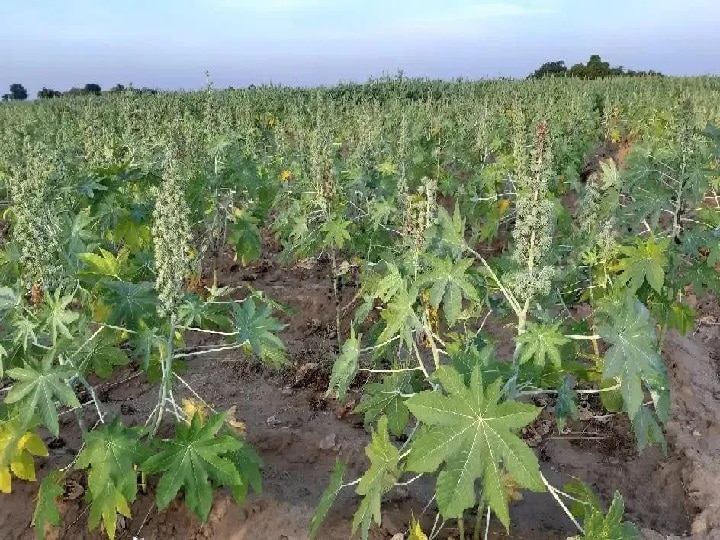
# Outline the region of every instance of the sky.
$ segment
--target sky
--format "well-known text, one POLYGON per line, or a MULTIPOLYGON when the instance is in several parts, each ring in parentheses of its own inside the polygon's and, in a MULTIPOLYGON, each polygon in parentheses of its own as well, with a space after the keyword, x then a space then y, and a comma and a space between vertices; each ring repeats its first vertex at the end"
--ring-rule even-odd
POLYGON ((402 70, 406 75, 439 78, 523 77, 546 61, 564 59, 569 66, 596 53, 612 64, 640 70, 651 69, 674 75, 720 74, 720 0, 707 0, 407 0, 36 0, 32 2, 0 1, 0 91, 19 81, 33 96, 43 86, 59 90, 96 82, 106 89, 118 83, 167 89, 195 89, 207 84, 206 71, 215 87, 241 87, 253 84, 314 85, 363 80, 402 70))

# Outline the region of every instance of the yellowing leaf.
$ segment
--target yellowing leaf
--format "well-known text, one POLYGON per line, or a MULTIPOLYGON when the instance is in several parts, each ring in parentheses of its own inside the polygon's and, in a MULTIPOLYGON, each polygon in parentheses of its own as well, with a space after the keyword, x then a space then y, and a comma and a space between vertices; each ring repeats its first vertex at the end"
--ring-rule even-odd
POLYGON ((41 456, 45 457, 49 455, 47 449, 39 436, 32 432, 26 432, 20 439, 18 443, 18 448, 26 451, 35 456, 41 456))
POLYGON ((93 305, 92 315, 93 321, 102 323, 108 319, 110 315, 111 311, 110 307, 100 301, 95 301, 93 305))
POLYGON ((14 418, 0 425, 0 492, 11 493, 13 475, 21 480, 36 481, 36 471, 33 456, 47 456, 48 452, 42 440, 34 433, 26 430, 19 418, 14 418))
POLYGON ((520 488, 520 484, 513 479, 513 477, 506 473, 508 472, 503 471, 502 474, 504 490, 509 501, 511 502, 515 502, 523 500, 523 496, 520 488))
POLYGON ((182 399, 182 410, 186 417, 186 422, 189 426, 190 421, 195 415, 196 412, 199 416, 199 418, 202 425, 207 418, 208 408, 204 404, 197 400, 193 399, 182 399))
POLYGON ((14 460, 10 462, 10 470, 18 479, 29 481, 36 481, 36 475, 34 463, 31 456, 26 453, 20 453, 14 460))
POLYGON ((397 173, 398 169, 397 165, 389 161, 385 161, 377 165, 377 169, 380 174, 387 176, 391 176, 397 173))
POLYGON ((11 493, 12 482, 12 478, 8 467, 0 467, 0 492, 6 494, 11 493))
POLYGON ((510 206, 510 201, 507 199, 501 199, 498 206, 499 208, 499 212, 500 216, 503 216, 509 208, 510 206))
POLYGON ((225 421, 229 428, 237 435, 245 437, 246 424, 241 421, 236 418, 236 406, 231 406, 226 412, 226 417, 225 421))
POLYGON ((408 540, 428 540, 428 536, 424 533, 418 521, 417 522, 414 517, 411 520, 409 533, 408 540))

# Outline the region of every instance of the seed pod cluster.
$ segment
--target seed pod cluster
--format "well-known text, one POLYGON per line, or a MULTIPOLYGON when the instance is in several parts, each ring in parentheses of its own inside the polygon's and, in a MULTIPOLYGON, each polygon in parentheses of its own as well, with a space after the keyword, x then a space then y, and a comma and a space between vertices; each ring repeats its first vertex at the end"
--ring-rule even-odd
POLYGON ((12 238, 18 247, 24 285, 27 290, 44 291, 52 290, 60 285, 62 275, 59 252, 60 224, 59 216, 61 201, 53 188, 53 175, 56 169, 56 165, 49 148, 38 142, 31 142, 27 136, 22 143, 21 151, 9 172, 7 183, 13 210, 12 238))
MULTIPOLYGON (((517 215, 513 232, 514 246, 513 258, 519 270, 510 276, 513 287, 518 297, 526 300, 538 294, 547 294, 553 274, 553 268, 545 264, 552 242, 554 215, 554 204, 548 197, 549 191, 548 185, 552 175, 552 155, 547 123, 543 120, 537 127, 534 143, 531 150, 528 169, 517 169, 516 186, 517 190, 516 209, 517 215)), ((522 157, 518 163, 525 164, 526 160, 522 157)), ((520 149, 516 149, 516 154, 521 155, 520 149)))
POLYGON ((175 313, 184 293, 185 284, 192 271, 190 252, 191 252, 191 229, 189 220, 190 210, 184 192, 180 167, 174 152, 170 151, 165 161, 163 173, 163 183, 159 189, 153 212, 152 232, 156 275, 156 288, 159 298, 158 311, 161 316, 171 316, 175 313))

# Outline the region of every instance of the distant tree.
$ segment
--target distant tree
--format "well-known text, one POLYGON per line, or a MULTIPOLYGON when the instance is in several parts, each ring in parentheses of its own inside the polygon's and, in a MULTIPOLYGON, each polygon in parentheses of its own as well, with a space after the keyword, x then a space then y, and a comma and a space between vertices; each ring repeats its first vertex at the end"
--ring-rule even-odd
POLYGON ((651 71, 647 72, 641 71, 625 70, 624 66, 611 67, 609 62, 603 61, 600 55, 595 54, 591 56, 586 64, 580 63, 574 64, 568 69, 563 61, 548 62, 544 64, 528 77, 531 78, 538 78, 546 76, 550 76, 567 75, 573 77, 590 80, 610 77, 631 76, 662 76, 662 74, 657 72, 651 71))
POLYGON ((111 94, 121 93, 125 91, 126 89, 124 85, 122 84, 117 84, 111 88, 110 91, 111 94))
POLYGON ((585 67, 585 78, 591 79, 595 79, 609 77, 611 73, 610 63, 604 62, 599 55, 592 55, 585 67))
POLYGON ((559 61, 547 62, 545 63, 532 74, 528 78, 541 78, 547 76, 555 76, 567 73, 567 67, 564 61, 558 60, 559 61))
POLYGON ((18 101, 22 101, 28 99, 28 93, 24 86, 18 83, 10 84, 9 91, 10 89, 10 99, 18 101))
POLYGON ((63 96, 61 92, 43 87, 42 90, 38 91, 37 95, 37 99, 49 99, 63 96))
POLYGON ((3 94, 1 98, 2 101, 5 102, 9 101, 11 98, 12 97, 11 94, 3 94))
POLYGON ((88 94, 100 95, 102 90, 101 89, 100 85, 99 85, 95 83, 89 83, 84 86, 84 91, 87 95, 88 94))
POLYGON ((66 91, 65 91, 63 95, 72 97, 85 95, 86 92, 85 92, 84 88, 73 87, 66 91))

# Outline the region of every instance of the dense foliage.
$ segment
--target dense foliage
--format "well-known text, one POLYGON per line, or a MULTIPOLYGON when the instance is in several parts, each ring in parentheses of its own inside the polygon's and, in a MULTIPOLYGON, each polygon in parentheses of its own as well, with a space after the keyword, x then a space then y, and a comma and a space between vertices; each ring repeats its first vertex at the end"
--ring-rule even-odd
POLYGON ((575 77, 587 80, 592 80, 613 77, 627 77, 662 76, 662 74, 653 70, 647 71, 638 71, 624 68, 623 66, 611 67, 610 63, 603 61, 599 55, 592 55, 586 64, 578 63, 568 68, 563 60, 547 62, 531 74, 528 78, 540 78, 548 76, 566 76, 575 77))
POLYGON ((622 520, 623 504, 618 494, 607 513, 585 485, 550 486, 520 431, 542 412, 533 396, 553 396, 558 429, 576 418, 579 393, 598 396, 609 412, 628 415, 640 449, 663 441, 669 401, 667 376, 660 352, 667 329, 689 330, 695 312, 682 301, 689 290, 718 292, 720 252, 720 137, 707 124, 720 125, 718 78, 647 79, 444 82, 410 80, 399 77, 325 89, 266 88, 145 95, 120 90, 108 96, 9 104, 0 108, 0 191, 8 233, 0 245, 0 373, 0 491, 10 492, 16 480, 35 480, 35 460, 48 455, 42 436, 67 429, 59 417, 74 413, 85 443, 73 461, 41 482, 34 522, 38 536, 61 519, 54 502, 62 495, 62 477, 77 469, 88 475, 89 525, 115 537, 118 515, 128 516, 146 475, 157 478, 157 505, 162 510, 183 490, 185 503, 202 520, 207 518, 215 487, 228 486, 238 502, 260 487, 261 462, 230 413, 211 410, 182 378, 182 362, 222 350, 244 351, 276 366, 286 361, 272 300, 255 291, 193 286, 201 276, 213 276, 218 255, 230 248, 244 265, 260 257, 262 228, 274 233, 288 258, 329 256, 335 292, 351 272, 361 277, 353 304, 336 308, 341 342, 328 391, 342 400, 360 371, 371 374, 359 407, 372 433, 367 449, 369 468, 360 479, 344 483, 345 467, 339 462, 312 524, 315 535, 336 494, 352 485, 361 499, 352 528, 364 537, 381 518, 382 495, 425 474, 435 476, 438 523, 476 515, 476 538, 491 515, 510 527, 509 501, 519 489, 549 490, 586 539, 633 537, 635 528, 622 520), (95 386, 132 362, 157 386, 157 403, 144 425, 127 425, 98 399, 95 386), (585 158, 601 140, 633 146, 624 164, 604 161, 584 178, 585 158), (196 333, 218 339, 217 343, 190 348, 196 333), (194 399, 178 404, 178 388, 190 390, 194 399), (502 341, 512 343, 512 355, 500 354, 502 341))

